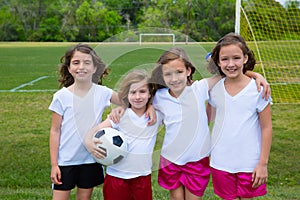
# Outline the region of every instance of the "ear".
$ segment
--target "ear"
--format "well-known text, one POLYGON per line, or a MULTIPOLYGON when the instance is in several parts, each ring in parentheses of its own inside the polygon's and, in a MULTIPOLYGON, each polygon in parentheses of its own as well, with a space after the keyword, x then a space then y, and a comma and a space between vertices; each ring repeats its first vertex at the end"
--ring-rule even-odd
POLYGON ((244 56, 244 62, 242 63, 246 64, 248 60, 248 55, 246 53, 244 56))
POLYGON ((70 69, 70 64, 67 68, 69 73, 71 74, 70 69))
POLYGON ((97 70, 97 68, 98 67, 94 66, 93 74, 95 74, 97 70))
POLYGON ((191 68, 189 66, 187 69, 187 76, 190 76, 191 74, 191 68))

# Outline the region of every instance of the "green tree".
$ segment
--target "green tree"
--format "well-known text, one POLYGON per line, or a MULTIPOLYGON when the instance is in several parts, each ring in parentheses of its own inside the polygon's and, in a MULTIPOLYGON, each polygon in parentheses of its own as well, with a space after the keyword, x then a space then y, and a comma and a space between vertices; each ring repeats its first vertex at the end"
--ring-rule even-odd
POLYGON ((105 7, 102 3, 98 2, 94 5, 94 9, 98 12, 95 12, 94 19, 95 17, 95 24, 97 35, 96 39, 98 40, 96 41, 102 41, 110 37, 123 31, 122 22, 122 17, 114 10, 110 10, 105 7))
POLYGON ((23 28, 19 20, 10 12, 9 13, 8 7, 4 6, 0 8, 0 41, 11 41, 24 40, 25 38, 25 33, 23 28))
POLYGON ((53 5, 53 8, 50 10, 56 14, 52 14, 54 15, 58 15, 61 20, 60 22, 61 26, 60 29, 62 36, 63 37, 65 41, 76 41, 77 36, 79 31, 79 29, 76 23, 76 18, 75 13, 77 8, 76 6, 76 2, 74 1, 65 1, 67 2, 62 2, 58 5, 53 5), (59 8, 61 9, 56 9, 59 8), (57 13, 54 12, 56 11, 57 13))
POLYGON ((122 31, 121 17, 119 16, 117 12, 108 10, 101 2, 97 2, 93 4, 90 4, 85 0, 78 8, 76 11, 76 21, 79 28, 79 32, 77 40, 84 41, 102 41, 111 36, 122 31))
POLYGON ((79 32, 77 38, 77 40, 84 41, 91 41, 91 38, 95 38, 96 34, 94 25, 95 19, 94 20, 95 11, 90 5, 87 1, 84 1, 78 8, 75 13, 77 25, 79 28, 79 32))
POLYGON ((61 33, 60 28, 60 23, 59 18, 58 20, 56 16, 55 17, 49 18, 46 19, 41 22, 37 31, 35 34, 36 34, 35 38, 39 38, 40 41, 64 41, 64 39, 61 33))

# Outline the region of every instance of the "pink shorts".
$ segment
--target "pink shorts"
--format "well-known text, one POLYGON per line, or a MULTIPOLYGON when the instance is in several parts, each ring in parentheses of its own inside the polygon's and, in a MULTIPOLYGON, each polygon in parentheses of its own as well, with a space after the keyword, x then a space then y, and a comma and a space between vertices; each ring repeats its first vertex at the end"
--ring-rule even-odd
POLYGON ((240 198, 251 198, 265 195, 267 192, 266 188, 266 184, 263 184, 256 188, 252 188, 252 173, 245 173, 241 172, 237 173, 231 173, 211 168, 212 174, 212 180, 215 194, 226 200, 240 198))
POLYGON ((200 197, 203 196, 205 190, 209 181, 210 177, 209 157, 207 157, 195 162, 190 162, 184 165, 179 165, 172 163, 166 159, 161 156, 160 159, 160 166, 158 176, 158 181, 159 185, 168 190, 172 190, 177 188, 182 185, 185 187, 193 194, 200 197))
POLYGON ((152 192, 151 179, 151 175, 143 176, 138 177, 130 179, 123 179, 111 176, 107 174, 106 174, 103 187, 103 191, 104 199, 111 200, 121 200, 119 199, 126 200, 139 199, 148 200, 152 200, 152 192))

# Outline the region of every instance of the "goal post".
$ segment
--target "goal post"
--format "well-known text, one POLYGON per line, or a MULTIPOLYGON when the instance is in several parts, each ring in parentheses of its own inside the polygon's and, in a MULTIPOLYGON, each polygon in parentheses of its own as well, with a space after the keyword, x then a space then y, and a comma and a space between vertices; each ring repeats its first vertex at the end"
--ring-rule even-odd
POLYGON ((175 34, 169 33, 142 33, 140 34, 139 35, 139 44, 142 45, 142 40, 144 35, 145 38, 145 36, 148 37, 146 36, 155 37, 171 37, 172 39, 172 44, 175 45, 175 34))
POLYGON ((254 51, 255 56, 257 63, 254 70, 264 75, 271 86, 273 103, 300 103, 300 22, 300 4, 299 0, 285 0, 283 4, 282 1, 276 0, 272 1, 250 0, 236 0, 236 17, 235 32, 244 37, 250 49, 254 51))

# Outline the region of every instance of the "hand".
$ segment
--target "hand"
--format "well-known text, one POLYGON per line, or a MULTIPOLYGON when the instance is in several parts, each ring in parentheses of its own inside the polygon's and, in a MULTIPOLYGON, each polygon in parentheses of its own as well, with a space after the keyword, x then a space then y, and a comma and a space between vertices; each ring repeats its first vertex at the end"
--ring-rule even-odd
POLYGON ((115 124, 119 123, 120 119, 124 113, 125 109, 122 107, 119 107, 112 109, 110 114, 109 115, 109 119, 113 121, 115 124))
POLYGON ((265 78, 261 75, 257 73, 256 74, 256 78, 255 78, 257 86, 258 92, 260 92, 261 88, 262 85, 263 87, 263 91, 262 98, 265 98, 265 100, 268 100, 271 94, 271 90, 270 85, 265 78))
POLYGON ((255 188, 256 188, 263 184, 267 182, 268 173, 267 172, 267 165, 264 165, 258 164, 254 170, 254 171, 252 175, 252 183, 253 181, 252 187, 255 188))
POLYGON ((61 177, 61 172, 59 167, 57 166, 52 166, 51 171, 51 176, 50 176, 52 183, 57 184, 55 185, 60 185, 62 184, 61 177))
POLYGON ((106 151, 103 149, 98 147, 97 144, 101 144, 103 142, 98 138, 93 138, 93 148, 91 152, 91 153, 95 158, 102 159, 106 157, 107 155, 106 151))
POLYGON ((156 117, 157 117, 156 114, 154 107, 151 105, 149 105, 146 111, 146 117, 149 117, 149 121, 148 121, 147 125, 150 126, 155 124, 157 120, 156 117))

